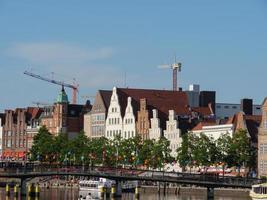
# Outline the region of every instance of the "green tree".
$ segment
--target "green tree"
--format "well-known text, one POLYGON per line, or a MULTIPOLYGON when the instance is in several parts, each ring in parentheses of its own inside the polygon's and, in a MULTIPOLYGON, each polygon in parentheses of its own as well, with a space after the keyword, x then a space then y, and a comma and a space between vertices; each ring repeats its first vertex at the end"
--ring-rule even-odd
POLYGON ((255 159, 254 155, 255 149, 251 144, 250 139, 248 136, 248 132, 245 130, 239 129, 241 130, 238 130, 234 133, 231 144, 229 153, 233 159, 233 163, 230 163, 233 165, 238 167, 239 168, 242 166, 247 167, 251 167, 253 166, 249 166, 253 164, 253 159, 255 159))
POLYGON ((34 136, 33 141, 33 145, 30 151, 31 159, 32 160, 36 160, 50 162, 53 160, 53 152, 54 154, 53 145, 53 137, 46 128, 47 127, 42 126, 39 130, 38 133, 34 136))
POLYGON ((66 134, 64 133, 60 133, 59 135, 54 138, 53 143, 53 147, 52 147, 54 155, 53 157, 55 162, 60 162, 61 164, 64 160, 66 154, 67 154, 69 146, 69 142, 66 134))
POLYGON ((195 144, 197 148, 194 148, 192 152, 192 156, 194 161, 194 164, 197 166, 208 166, 213 165, 216 161, 217 163, 217 154, 218 156, 216 145, 212 138, 209 137, 202 133, 199 133, 201 134, 197 137, 196 142, 195 144))
POLYGON ((88 155, 89 150, 88 147, 89 143, 89 139, 88 138, 84 133, 82 130, 75 138, 69 141, 68 150, 68 159, 74 164, 83 164, 84 158, 87 153, 88 155))
POLYGON ((193 154, 192 154, 194 149, 197 148, 196 145, 197 137, 192 133, 191 132, 184 134, 182 137, 182 141, 181 145, 177 150, 177 160, 179 164, 182 168, 183 171, 185 171, 187 166, 188 166, 191 168, 194 164, 193 154))

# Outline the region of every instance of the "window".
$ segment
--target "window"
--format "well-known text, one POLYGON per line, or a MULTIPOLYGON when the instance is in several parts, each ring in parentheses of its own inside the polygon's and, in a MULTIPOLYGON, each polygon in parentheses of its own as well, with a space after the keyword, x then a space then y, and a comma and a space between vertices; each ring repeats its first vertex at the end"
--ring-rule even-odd
POLYGON ((263 125, 265 130, 266 128, 267 130, 267 120, 265 120, 263 125))
POLYGON ((232 106, 233 109, 237 109, 237 106, 232 106))
POLYGON ((228 109, 230 107, 228 106, 224 106, 225 109, 228 109))
POLYGON ((216 108, 220 108, 222 107, 218 105, 216 108))

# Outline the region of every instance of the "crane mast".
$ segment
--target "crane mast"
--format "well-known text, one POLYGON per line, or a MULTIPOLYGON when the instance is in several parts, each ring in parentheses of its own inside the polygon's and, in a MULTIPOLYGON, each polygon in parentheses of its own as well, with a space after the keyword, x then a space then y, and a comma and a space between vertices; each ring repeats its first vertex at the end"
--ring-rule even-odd
POLYGON ((37 74, 35 74, 31 72, 25 71, 24 74, 38 79, 41 80, 52 83, 58 85, 59 85, 73 89, 72 90, 72 103, 75 104, 77 103, 77 99, 78 87, 80 85, 76 84, 69 84, 62 82, 64 81, 59 81, 52 79, 47 78, 37 74))

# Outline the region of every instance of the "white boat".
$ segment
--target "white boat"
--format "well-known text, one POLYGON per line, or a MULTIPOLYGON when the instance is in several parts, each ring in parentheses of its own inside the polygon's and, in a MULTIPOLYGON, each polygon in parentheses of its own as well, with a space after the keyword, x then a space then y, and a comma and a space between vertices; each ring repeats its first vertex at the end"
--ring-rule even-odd
POLYGON ((109 193, 113 183, 114 185, 114 181, 109 180, 104 178, 100 178, 99 180, 83 180, 79 181, 79 200, 85 200, 96 199, 100 199, 101 195, 101 191, 104 187, 106 191, 108 193, 109 193))
POLYGON ((250 192, 250 196, 252 199, 253 200, 267 200, 267 183, 262 183, 264 184, 253 185, 251 190, 250 192))

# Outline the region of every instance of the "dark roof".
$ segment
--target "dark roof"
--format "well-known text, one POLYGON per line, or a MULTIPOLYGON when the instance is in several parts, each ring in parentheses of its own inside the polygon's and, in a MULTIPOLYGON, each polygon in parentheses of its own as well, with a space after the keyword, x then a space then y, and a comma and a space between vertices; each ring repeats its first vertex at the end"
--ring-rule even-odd
POLYGON ((108 107, 109 108, 111 96, 112 95, 112 91, 106 90, 99 90, 99 93, 103 101, 104 105, 107 111, 108 107))
POLYGON ((213 114, 212 110, 208 107, 193 107, 192 110, 193 112, 197 112, 199 114, 203 116, 211 116, 213 114))
POLYGON ((1 122, 0 126, 3 126, 5 123, 5 113, 0 113, 0 116, 1 122))
POLYGON ((127 105, 127 98, 130 96, 132 99, 132 103, 135 113, 138 109, 139 111, 140 103, 140 99, 144 99, 145 97, 147 104, 148 108, 151 112, 152 109, 157 109, 158 111, 159 116, 162 116, 167 119, 168 118, 169 110, 174 110, 177 116, 178 115, 187 115, 189 114, 188 103, 188 98, 185 92, 179 91, 158 90, 150 89, 136 89, 122 88, 118 88, 117 91, 118 91, 119 99, 122 111, 122 116, 124 116, 125 109, 127 105))
POLYGON ((43 109, 38 107, 28 107, 27 110, 27 121, 33 119, 39 119, 39 118, 41 115, 43 111, 43 109))
POLYGON ((83 105, 73 104, 69 104, 68 107, 68 117, 79 117, 81 113, 82 115, 83 111, 83 110, 85 106, 83 105))
POLYGON ((262 118, 262 116, 256 115, 245 115, 245 120, 248 131, 251 137, 252 142, 257 143, 258 139, 258 129, 260 125, 262 118))
POLYGON ((203 126, 213 126, 217 125, 216 121, 202 121, 204 122, 199 122, 192 130, 192 131, 196 131, 204 129, 203 128, 203 126))

